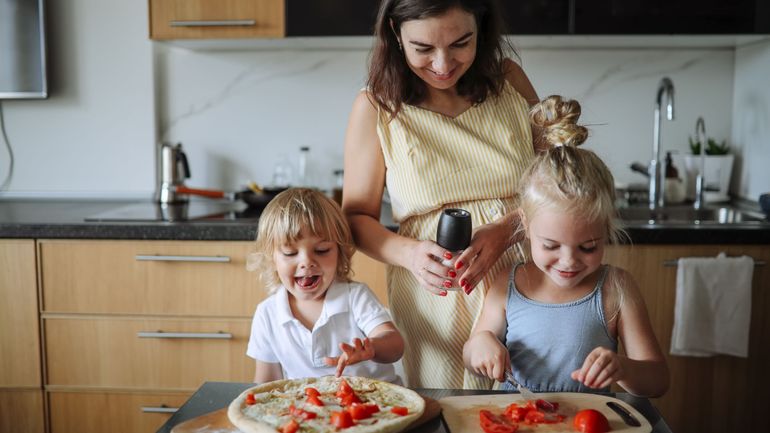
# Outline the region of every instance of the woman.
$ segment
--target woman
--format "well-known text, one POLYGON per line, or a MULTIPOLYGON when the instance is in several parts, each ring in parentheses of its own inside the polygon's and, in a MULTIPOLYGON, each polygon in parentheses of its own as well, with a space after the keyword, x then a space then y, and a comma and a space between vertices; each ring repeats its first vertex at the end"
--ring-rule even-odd
POLYGON ((354 102, 345 138, 345 171, 343 205, 358 247, 368 255, 388 264, 389 303, 397 325, 406 338, 404 365, 408 386, 435 388, 490 388, 491 382, 473 375, 463 369, 462 348, 481 309, 487 285, 499 270, 510 268, 514 260, 512 229, 516 221, 514 197, 518 178, 535 154, 528 118, 528 108, 539 100, 522 69, 504 56, 496 3, 491 0, 384 0, 379 10, 367 85, 354 102), (439 214, 446 207, 461 207, 471 212, 475 228, 471 244, 456 260, 454 266, 445 266, 439 261, 449 253, 434 242, 439 214), (398 235, 378 223, 384 186, 388 186, 395 221, 399 223, 398 235), (445 290, 458 284, 463 291, 445 290))

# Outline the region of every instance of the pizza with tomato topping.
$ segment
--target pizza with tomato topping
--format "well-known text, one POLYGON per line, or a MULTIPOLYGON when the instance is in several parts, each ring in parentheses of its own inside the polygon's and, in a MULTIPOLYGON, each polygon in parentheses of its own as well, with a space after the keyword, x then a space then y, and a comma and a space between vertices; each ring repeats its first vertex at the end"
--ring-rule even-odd
POLYGON ((326 376, 319 378, 310 378, 283 380, 265 383, 246 390, 232 401, 228 409, 228 419, 244 433, 344 432, 349 433, 393 433, 401 431, 421 416, 425 408, 425 402, 419 394, 406 388, 386 382, 362 377, 341 377, 326 376))

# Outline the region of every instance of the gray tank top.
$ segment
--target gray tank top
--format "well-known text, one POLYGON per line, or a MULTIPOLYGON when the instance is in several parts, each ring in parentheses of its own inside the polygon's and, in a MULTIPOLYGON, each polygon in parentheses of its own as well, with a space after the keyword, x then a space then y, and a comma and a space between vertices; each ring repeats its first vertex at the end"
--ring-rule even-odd
MULTIPOLYGON (((593 291, 582 298, 571 302, 559 304, 542 303, 527 298, 518 291, 515 285, 514 275, 521 264, 517 264, 510 273, 506 310, 507 327, 505 341, 511 360, 513 374, 517 381, 535 392, 581 392, 593 390, 570 378, 570 374, 581 367, 587 355, 595 348, 601 346, 617 352, 617 340, 609 334, 602 304, 602 287, 610 266, 605 265, 593 291)), ((514 389, 509 383, 503 383, 502 389, 514 389)))

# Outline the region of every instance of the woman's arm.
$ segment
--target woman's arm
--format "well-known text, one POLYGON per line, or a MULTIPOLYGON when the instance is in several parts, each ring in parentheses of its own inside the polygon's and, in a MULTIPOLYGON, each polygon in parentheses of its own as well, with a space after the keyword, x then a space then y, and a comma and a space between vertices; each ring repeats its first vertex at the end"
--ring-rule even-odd
POLYGON ((282 369, 280 363, 270 363, 257 360, 256 365, 254 381, 256 383, 263 383, 281 379, 283 378, 283 374, 282 369))
MULTIPOLYGON (((510 59, 505 59, 506 79, 514 88, 528 103, 530 108, 541 101, 527 76, 521 67, 516 63, 510 59)), ((536 154, 540 153, 547 149, 550 145, 546 140, 541 129, 535 125, 531 125, 533 143, 533 147, 536 154)))
POLYGON ((502 272, 496 278, 486 297, 480 317, 473 330, 469 339, 463 347, 463 360, 466 368, 478 375, 487 377, 503 382, 505 371, 510 369, 510 358, 507 349, 501 342, 504 338, 506 327, 506 312, 508 277, 509 272, 502 272))
POLYGON ((376 130, 377 122, 377 111, 373 103, 365 92, 361 92, 356 98, 352 109, 345 137, 343 202, 342 207, 348 219, 357 247, 371 257, 382 262, 403 267, 411 271, 424 288, 436 294, 446 294, 446 290, 442 288, 449 269, 431 258, 443 256, 446 251, 433 242, 416 240, 401 236, 384 227, 379 221, 386 167, 376 130))

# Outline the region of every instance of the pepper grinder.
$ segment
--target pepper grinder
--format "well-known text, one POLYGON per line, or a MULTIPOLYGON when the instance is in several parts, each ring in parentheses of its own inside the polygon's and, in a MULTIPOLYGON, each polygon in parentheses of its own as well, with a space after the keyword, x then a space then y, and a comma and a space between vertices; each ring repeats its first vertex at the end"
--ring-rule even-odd
POLYGON ((436 240, 438 244, 452 253, 453 259, 441 261, 446 266, 453 267, 459 253, 470 245, 472 234, 472 220, 471 215, 467 210, 456 208, 450 208, 444 210, 441 214, 438 225, 436 240))

